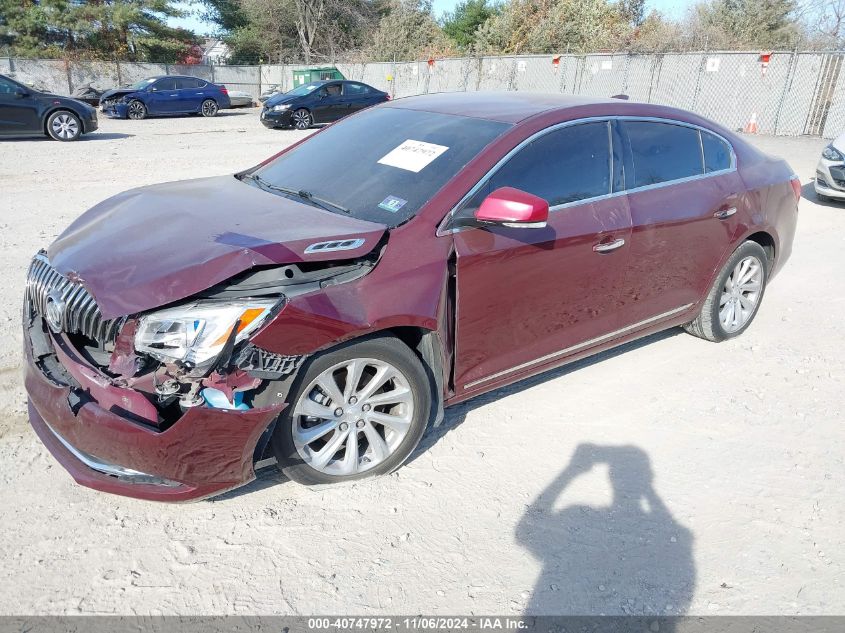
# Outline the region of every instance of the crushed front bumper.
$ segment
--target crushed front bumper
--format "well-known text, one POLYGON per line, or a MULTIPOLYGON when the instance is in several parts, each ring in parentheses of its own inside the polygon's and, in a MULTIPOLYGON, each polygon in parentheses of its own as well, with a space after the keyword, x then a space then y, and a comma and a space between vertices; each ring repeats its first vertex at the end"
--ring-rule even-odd
POLYGON ((103 104, 101 107, 104 115, 111 118, 119 118, 123 119, 128 118, 128 104, 117 102, 110 102, 107 104, 103 104))
MULTIPOLYGON (((102 491, 149 500, 184 501, 208 497, 245 484, 254 478, 253 459, 258 440, 284 407, 280 405, 243 411, 211 408, 203 405, 188 409, 180 419, 163 431, 137 421, 137 417, 115 403, 123 392, 137 392, 109 384, 86 383, 85 388, 63 383, 34 359, 30 337, 25 331, 25 384, 29 399, 29 417, 31 425, 46 447, 79 484, 102 491)), ((62 357, 62 366, 72 375, 89 373, 94 369, 75 360, 62 357)))

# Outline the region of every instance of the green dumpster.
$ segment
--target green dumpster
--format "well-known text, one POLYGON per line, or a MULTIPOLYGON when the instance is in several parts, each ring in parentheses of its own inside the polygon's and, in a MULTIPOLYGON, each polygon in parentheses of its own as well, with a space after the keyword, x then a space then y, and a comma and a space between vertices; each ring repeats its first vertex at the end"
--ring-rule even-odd
POLYGON ((326 66, 324 67, 317 67, 302 69, 293 71, 293 82, 295 87, 314 81, 327 80, 340 80, 345 78, 335 66, 326 66))

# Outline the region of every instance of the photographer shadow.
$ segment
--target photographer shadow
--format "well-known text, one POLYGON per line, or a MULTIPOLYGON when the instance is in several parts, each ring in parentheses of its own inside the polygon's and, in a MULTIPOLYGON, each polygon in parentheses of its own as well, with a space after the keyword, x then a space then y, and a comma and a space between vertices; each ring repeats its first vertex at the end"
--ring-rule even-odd
MULTIPOLYGON (((542 563, 543 567, 525 615, 683 615, 691 604, 695 583, 692 533, 674 519, 652 487, 653 476, 648 455, 637 446, 603 446, 582 443, 576 449, 568 466, 528 507, 516 529, 516 540, 542 563), (554 503, 577 477, 588 472, 597 464, 607 464, 614 499, 609 507, 571 505, 558 511, 554 503)), ((669 621, 660 630, 671 629, 673 623, 669 621)))

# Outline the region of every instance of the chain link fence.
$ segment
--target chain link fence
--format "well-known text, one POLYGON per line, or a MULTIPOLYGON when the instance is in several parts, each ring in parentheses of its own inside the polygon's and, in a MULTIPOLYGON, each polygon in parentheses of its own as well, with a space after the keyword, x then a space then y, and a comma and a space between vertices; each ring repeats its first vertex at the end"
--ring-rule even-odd
MULTIPOLYGON (((768 59, 755 52, 715 52, 644 54, 619 53, 551 56, 543 55, 453 58, 419 62, 373 63, 336 63, 337 68, 346 78, 373 85, 397 98, 435 92, 468 91, 519 91, 607 97, 625 93, 632 100, 673 106, 696 112, 736 131, 752 126, 760 133, 782 135, 812 135, 832 138, 845 131, 845 74, 842 69, 845 52, 773 52, 768 59)), ((308 68, 303 65, 177 65, 119 62, 77 62, 0 58, 0 71, 60 94, 71 94, 75 88, 90 83, 101 89, 131 83, 149 76, 175 74, 195 76, 258 96, 263 90, 278 85, 282 91, 293 88, 293 71, 308 68)))

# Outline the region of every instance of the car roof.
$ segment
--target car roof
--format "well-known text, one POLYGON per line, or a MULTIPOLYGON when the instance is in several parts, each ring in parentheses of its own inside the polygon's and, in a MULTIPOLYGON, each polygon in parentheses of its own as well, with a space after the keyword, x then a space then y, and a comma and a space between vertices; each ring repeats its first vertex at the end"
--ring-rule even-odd
POLYGON ((171 74, 169 75, 165 75, 153 76, 146 79, 149 80, 155 80, 167 78, 184 79, 198 79, 198 80, 207 82, 209 81, 201 77, 192 76, 184 75, 175 75, 171 74))
POLYGON ((577 111, 578 117, 589 116, 590 106, 595 106, 595 116, 668 116, 684 122, 699 118, 689 112, 668 107, 609 98, 509 91, 505 92, 463 92, 435 93, 393 100, 379 107, 409 109, 470 117, 515 124, 542 113, 558 112, 562 114, 568 110, 577 111))

